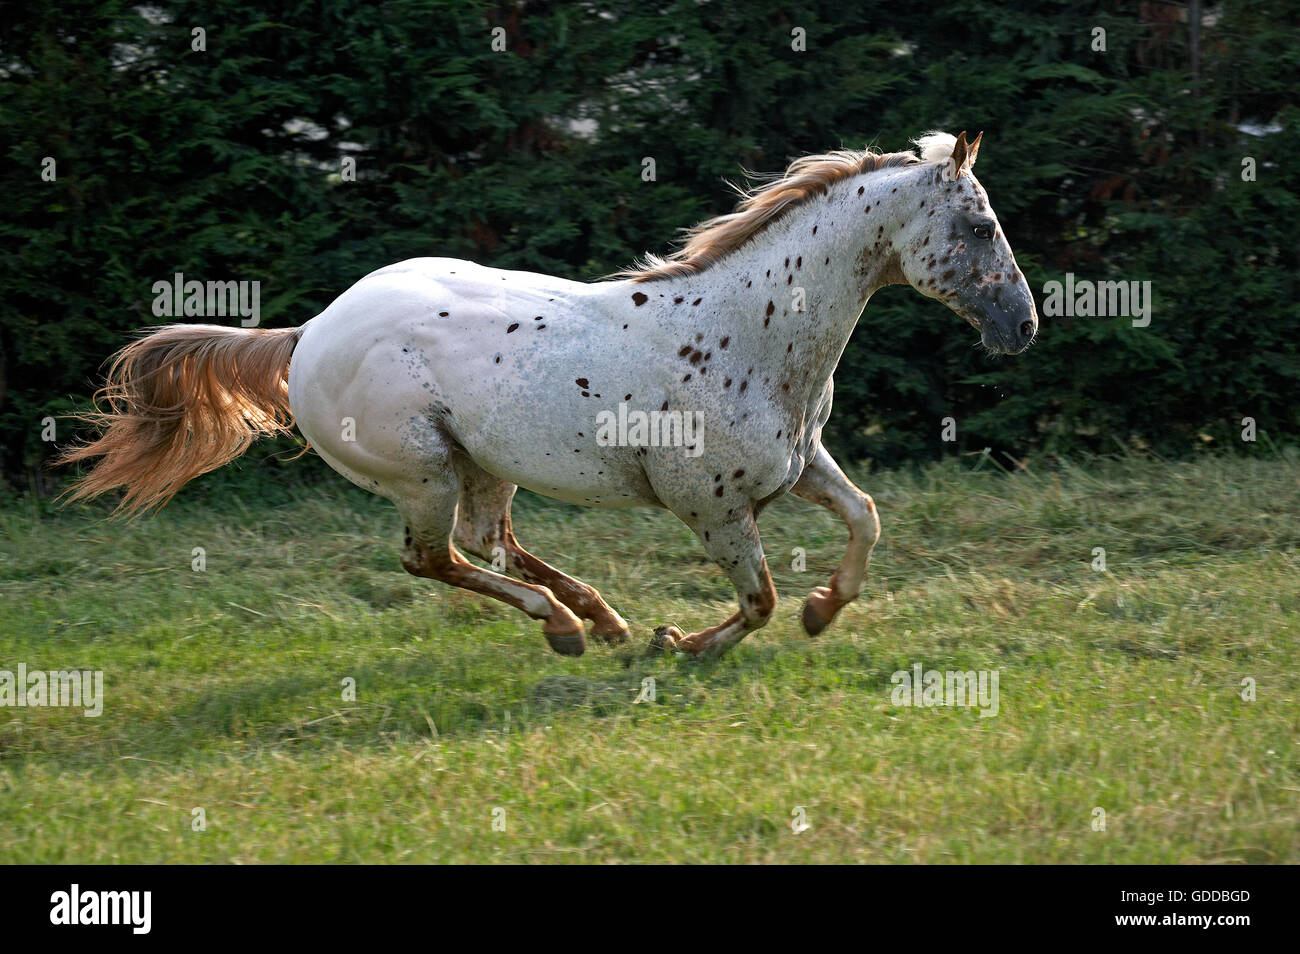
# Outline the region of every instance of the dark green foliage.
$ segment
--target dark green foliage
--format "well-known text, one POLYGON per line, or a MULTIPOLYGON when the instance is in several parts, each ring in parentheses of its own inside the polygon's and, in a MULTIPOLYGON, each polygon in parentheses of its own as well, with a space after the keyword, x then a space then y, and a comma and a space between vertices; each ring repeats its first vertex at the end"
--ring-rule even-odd
POLYGON ((810 2, 682 3, 258 2, 133 4, 34 0, 0 17, 0 196, 0 436, 5 474, 29 480, 51 449, 40 440, 40 421, 85 405, 101 363, 138 327, 153 324, 151 283, 174 275, 261 281, 263 325, 300 325, 366 272, 405 257, 440 254, 591 281, 671 242, 676 230, 731 205, 723 177, 780 170, 793 155, 845 145, 900 149, 927 128, 985 130, 978 171, 1035 291, 1051 278, 1151 280, 1156 305, 1149 329, 1115 318, 1044 319, 1040 343, 1018 359, 986 359, 958 318, 907 289, 886 289, 871 302, 837 375, 837 405, 827 442, 844 457, 888 462, 991 447, 1019 456, 1148 446, 1167 454, 1234 445, 1246 415, 1275 443, 1293 442, 1300 427, 1300 308, 1297 293, 1300 164, 1289 142, 1300 118, 1300 19, 1292 2, 1222 2, 1202 30, 1195 72, 1183 6, 1042 0, 1031 4, 945 0, 930 4, 810 2), (940 443, 940 420, 957 419, 957 445, 940 443), (356 157, 356 182, 340 181, 341 156, 356 157), (58 181, 41 181, 43 157, 57 160, 58 181), (644 156, 656 159, 657 182, 640 180, 644 156), (192 51, 192 27, 206 29, 207 51, 192 51), (1284 127, 1284 133, 1251 136, 1241 125, 1284 127), (1258 181, 1241 180, 1243 157, 1255 159, 1258 181), (792 29, 806 29, 807 52, 791 49, 792 29), (504 28, 508 50, 492 51, 492 28, 504 28), (1094 26, 1106 29, 1106 52, 1092 50, 1094 26))

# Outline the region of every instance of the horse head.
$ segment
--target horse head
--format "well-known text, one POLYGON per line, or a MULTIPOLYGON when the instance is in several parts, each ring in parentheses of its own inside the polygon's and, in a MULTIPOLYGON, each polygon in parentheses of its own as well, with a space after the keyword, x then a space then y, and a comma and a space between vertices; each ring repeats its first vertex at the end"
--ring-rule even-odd
POLYGON ((908 283, 926 296, 938 299, 980 331, 982 344, 993 353, 1016 354, 1030 346, 1037 332, 1038 318, 1032 295, 984 190, 972 172, 983 133, 968 144, 964 130, 958 137, 936 132, 917 139, 922 159, 936 168, 909 220, 896 240, 901 270, 908 283))

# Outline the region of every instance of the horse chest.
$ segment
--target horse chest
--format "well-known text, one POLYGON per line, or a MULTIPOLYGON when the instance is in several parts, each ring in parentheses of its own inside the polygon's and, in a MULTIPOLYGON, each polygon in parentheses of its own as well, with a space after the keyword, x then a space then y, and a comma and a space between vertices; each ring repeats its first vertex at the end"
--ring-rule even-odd
POLYGON ((755 402, 736 441, 727 443, 717 455, 706 454, 698 466, 699 472, 718 471, 744 475, 748 496, 760 508, 789 491, 799 479, 817 451, 823 426, 830 414, 832 383, 828 380, 820 387, 814 387, 812 395, 808 399, 771 396, 755 402))

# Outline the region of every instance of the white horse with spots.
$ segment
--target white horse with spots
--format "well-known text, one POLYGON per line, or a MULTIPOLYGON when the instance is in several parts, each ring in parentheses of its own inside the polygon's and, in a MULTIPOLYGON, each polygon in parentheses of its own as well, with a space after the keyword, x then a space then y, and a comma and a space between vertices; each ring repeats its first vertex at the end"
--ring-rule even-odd
POLYGON ((293 421, 327 463, 355 483, 394 502, 406 523, 402 565, 410 572, 501 599, 539 620, 553 649, 566 655, 584 652, 584 618, 597 638, 621 642, 629 627, 595 590, 527 553, 511 533, 510 503, 518 485, 552 498, 598 507, 655 506, 669 509, 689 526, 736 587, 739 611, 720 624, 686 635, 673 626, 656 629, 656 644, 695 654, 718 654, 767 622, 777 604, 755 521, 766 504, 789 491, 835 511, 849 527, 849 547, 835 575, 809 595, 801 618, 810 635, 820 632, 861 589, 880 524, 872 499, 850 482, 820 441, 832 404, 832 375, 865 303, 880 286, 903 283, 943 302, 980 330, 984 346, 998 353, 1020 352, 1034 339, 1038 321, 1030 292, 972 169, 979 142, 937 133, 918 139, 919 153, 841 152, 799 159, 779 178, 749 192, 735 211, 694 228, 681 252, 593 285, 439 258, 413 259, 372 272, 300 329, 267 330, 176 324, 153 331, 121 351, 110 370, 103 433, 94 443, 71 450, 65 459, 103 458, 72 490, 79 497, 125 486, 122 508, 132 512, 164 503, 186 480, 233 459, 259 434, 285 432, 293 421), (681 412, 698 425, 691 441, 610 441, 600 430, 615 411, 628 417, 681 412), (509 576, 470 563, 461 550, 486 560, 503 553, 509 576))

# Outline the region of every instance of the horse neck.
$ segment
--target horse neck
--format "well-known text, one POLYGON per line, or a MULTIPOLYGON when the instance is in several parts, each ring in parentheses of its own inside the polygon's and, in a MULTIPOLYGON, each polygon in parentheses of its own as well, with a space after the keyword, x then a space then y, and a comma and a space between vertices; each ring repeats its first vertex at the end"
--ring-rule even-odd
MULTIPOLYGON (((757 333, 744 336, 756 350, 756 362, 799 369, 800 390, 819 394, 832 372, 869 297, 882 285, 904 282, 893 240, 907 220, 917 181, 914 166, 857 175, 831 186, 826 195, 815 197, 790 210, 746 245, 700 273, 653 283, 668 300, 725 302, 723 307, 710 309, 719 323, 718 334, 730 334, 729 328, 741 323, 757 333)), ((695 326, 700 322, 693 307, 687 309, 695 326)))

